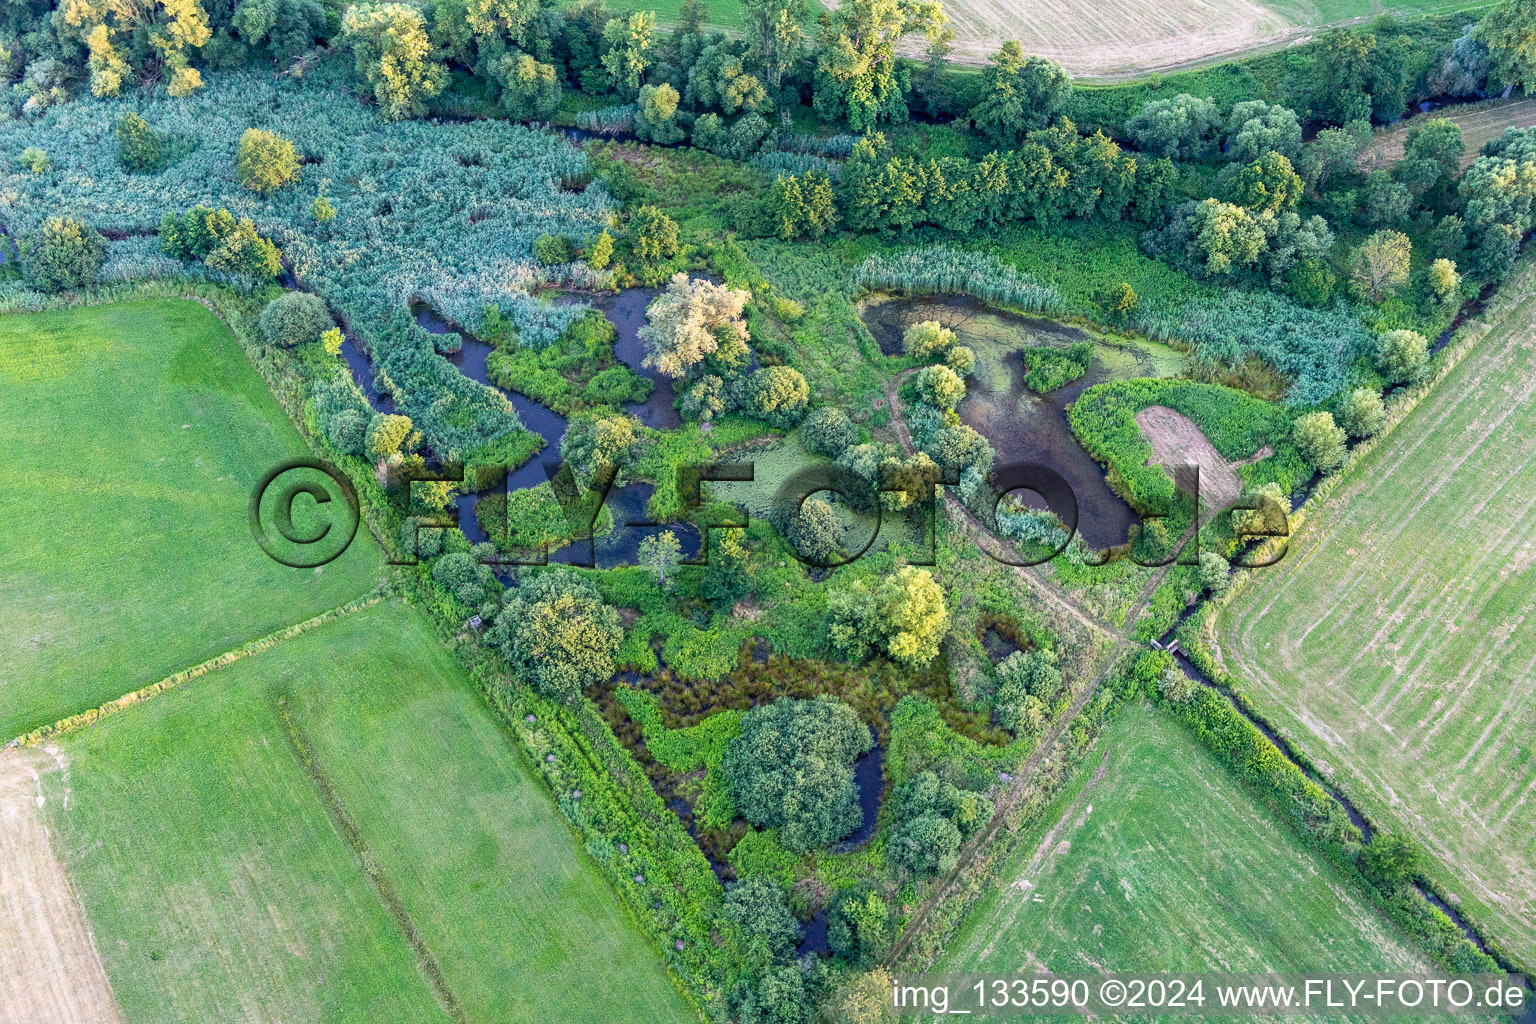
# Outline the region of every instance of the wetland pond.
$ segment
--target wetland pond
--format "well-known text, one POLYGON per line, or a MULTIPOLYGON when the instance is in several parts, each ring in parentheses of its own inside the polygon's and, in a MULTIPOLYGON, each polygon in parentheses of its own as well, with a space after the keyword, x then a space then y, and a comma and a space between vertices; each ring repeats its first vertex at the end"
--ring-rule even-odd
POLYGON ((1108 380, 1176 376, 1187 368, 1187 358, 1167 347, 1144 339, 1108 338, 1059 322, 1004 312, 965 296, 917 296, 900 298, 873 297, 862 305, 862 320, 886 355, 900 355, 903 331, 917 322, 936 321, 956 332, 957 343, 972 348, 976 358, 966 397, 957 409, 962 421, 986 437, 996 452, 998 464, 1039 463, 1054 469, 1068 481, 1078 502, 1078 531, 1090 548, 1101 549, 1124 543, 1138 516, 1109 487, 1102 467, 1082 448, 1068 424, 1065 409, 1089 387, 1108 380), (1024 387, 1023 349, 1031 347, 1066 348, 1082 341, 1093 345, 1089 373, 1041 397, 1024 387))

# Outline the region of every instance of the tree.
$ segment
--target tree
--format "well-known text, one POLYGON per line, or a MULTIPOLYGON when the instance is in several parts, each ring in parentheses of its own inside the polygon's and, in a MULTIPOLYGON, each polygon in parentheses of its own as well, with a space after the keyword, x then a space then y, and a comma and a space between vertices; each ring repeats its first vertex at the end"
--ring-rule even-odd
POLYGON ((204 258, 205 264, 212 269, 259 278, 271 279, 279 276, 282 270, 281 255, 275 244, 258 233, 253 222, 246 217, 225 229, 220 225, 221 232, 214 247, 204 258))
POLYGON ((1363 438, 1372 436, 1379 432, 1385 420, 1385 410, 1380 394, 1373 389, 1361 387, 1353 389, 1340 400, 1338 422, 1350 437, 1363 438))
POLYGON ((778 236, 787 241, 799 238, 820 238, 835 226, 837 219, 835 191, 829 178, 821 172, 810 171, 800 176, 779 174, 765 201, 768 216, 776 226, 778 236))
POLYGON ((949 620, 941 589, 927 570, 912 566, 903 566, 894 573, 872 584, 864 580, 856 580, 847 587, 828 596, 829 634, 834 647, 853 660, 862 660, 873 649, 882 650, 893 659, 911 666, 925 665, 935 657, 949 620))
POLYGON ((1270 151, 1248 165, 1232 165, 1231 172, 1222 175, 1230 200, 1250 211, 1276 213, 1294 209, 1302 197, 1304 190, 1302 179, 1294 170, 1290 160, 1277 152, 1270 151))
POLYGON ((371 458, 377 460, 399 453, 402 446, 411 435, 413 426, 411 419, 406 415, 385 414, 381 413, 373 416, 368 427, 366 439, 366 449, 371 458))
POLYGON ((668 82, 659 85, 649 84, 640 87, 635 120, 635 129, 637 137, 661 145, 669 145, 682 140, 686 134, 676 117, 680 97, 676 89, 668 82))
POLYGON ((1157 156, 1183 160, 1199 159, 1209 155, 1215 148, 1223 124, 1216 101, 1187 94, 1180 94, 1170 99, 1149 101, 1139 113, 1126 122, 1125 129, 1140 150, 1157 156))
POLYGON ((647 536, 640 543, 638 553, 640 564, 652 572, 659 586, 666 587, 676 571, 681 558, 681 545, 674 531, 668 530, 659 534, 647 536))
POLYGON ((801 443, 810 452, 830 458, 836 458, 858 441, 859 431, 842 410, 834 406, 823 406, 812 411, 804 419, 800 428, 801 443))
POLYGON ((723 907, 723 917, 737 928, 737 940, 751 963, 766 964, 786 961, 792 956, 801 938, 801 930, 787 904, 785 888, 770 876, 759 874, 749 876, 727 886, 723 907))
POLYGON ((119 96, 124 83, 142 77, 164 74, 168 96, 185 97, 202 85, 200 73, 190 65, 191 52, 203 46, 212 36, 206 11, 199 0, 146 0, 140 4, 108 0, 81 0, 59 5, 51 21, 61 43, 86 50, 91 91, 98 99, 119 96))
POLYGON ((264 339, 270 344, 286 348, 318 340, 322 334, 333 327, 333 321, 323 301, 319 297, 306 292, 288 291, 277 296, 263 308, 259 318, 259 326, 264 339))
POLYGON ((826 1008, 830 1024, 896 1024, 898 1019, 891 1005, 894 982, 890 974, 882 968, 877 968, 848 977, 834 995, 826 1008))
POLYGON ((1371 235, 1355 253, 1351 268, 1351 282, 1357 293, 1379 303, 1389 294, 1401 288, 1408 280, 1413 243, 1401 231, 1383 230, 1371 235))
POLYGON ((1505 0, 1502 4, 1490 11, 1477 26, 1474 37, 1488 48, 1490 60, 1490 79, 1508 85, 1519 85, 1528 96, 1536 94, 1536 11, 1527 0, 1505 0))
POLYGON ((1412 881, 1420 872, 1421 850, 1409 837, 1393 833, 1379 832, 1360 851, 1360 865, 1365 874, 1390 891, 1395 890, 1412 881))
POLYGON ((34 174, 40 174, 47 170, 51 167, 51 159, 45 150, 35 146, 29 146, 24 148, 18 156, 18 163, 21 168, 34 174))
POLYGON ((742 5, 750 44, 747 59, 751 65, 761 68, 770 87, 776 90, 781 87, 785 73, 796 67, 804 47, 803 25, 809 12, 805 0, 743 0, 742 5))
POLYGON ((485 636, 485 642, 502 656, 539 694, 570 705, 578 701, 584 688, 610 679, 614 671, 614 659, 624 636, 618 612, 602 602, 594 586, 567 568, 547 570, 513 590, 485 636))
POLYGON ((437 95, 447 83, 447 69, 434 58, 424 16, 416 7, 403 3, 383 3, 348 8, 342 18, 341 42, 352 50, 355 71, 372 89, 383 118, 392 120, 424 114, 427 100, 437 95))
POLYGON ((486 596, 488 588, 495 584, 489 567, 480 563, 468 552, 453 552, 440 557, 431 569, 432 579, 461 603, 472 608, 478 606, 486 596))
POLYGON ((243 134, 239 142, 236 166, 237 178, 245 188, 263 195, 270 195, 298 177, 301 160, 291 140, 277 133, 249 127, 243 134))
POLYGON ((908 118, 895 50, 898 40, 919 30, 932 40, 941 34, 947 19, 939 0, 849 0, 823 18, 815 76, 814 107, 825 120, 846 119, 852 131, 865 131, 881 121, 901 122, 908 118))
POLYGON ((1413 44, 1403 33, 1382 38, 1369 31, 1335 30, 1324 34, 1314 45, 1316 56, 1311 62, 1306 81, 1298 83, 1307 95, 1312 116, 1333 124, 1342 124, 1352 120, 1374 118, 1381 122, 1394 122, 1402 115, 1412 74, 1408 64, 1413 44))
POLYGON ((583 480, 592 481, 601 473, 609 469, 621 470, 631 467, 639 453, 639 439, 635 433, 633 421, 627 416, 615 413, 606 415, 585 415, 572 418, 561 442, 561 457, 583 480))
POLYGON ((1353 169, 1357 157, 1372 136, 1369 121, 1353 121, 1341 128, 1331 128, 1321 131, 1305 149, 1301 161, 1300 170, 1309 187, 1316 191, 1323 191, 1334 175, 1353 169))
POLYGON ((1289 519, 1292 509, 1289 497, 1277 483, 1271 481, 1256 491, 1245 494, 1245 499, 1251 500, 1260 507, 1251 509, 1234 508, 1229 515, 1233 531, 1238 536, 1256 536, 1279 535, 1289 528, 1289 519))
POLYGON ((811 979, 798 965, 780 965, 767 970, 754 982, 744 979, 738 983, 732 1001, 735 1005, 734 1020, 739 1024, 818 1024, 815 994, 811 990, 811 979))
POLYGON ((749 336, 743 313, 751 295, 748 291, 715 284, 705 279, 690 279, 684 272, 673 275, 666 287, 646 309, 647 325, 640 329, 639 336, 648 349, 644 364, 674 378, 684 377, 711 357, 739 366, 745 363, 749 336))
POLYGON ((983 70, 979 102, 971 109, 970 117, 975 127, 994 144, 1006 148, 1015 148, 1023 142, 1029 131, 1046 127, 1071 95, 1071 79, 1058 64, 1039 56, 1025 57, 1020 42, 1008 41, 989 60, 989 66, 983 70))
POLYGON ((100 234, 80 221, 70 218, 53 217, 46 220, 28 237, 20 252, 20 261, 23 278, 32 288, 53 292, 84 288, 95 282, 105 258, 106 241, 100 234))
POLYGON ((912 325, 903 332, 902 343, 905 354, 925 359, 941 354, 947 350, 955 343, 956 337, 953 331, 934 321, 923 321, 912 325))
POLYGON ((833 952, 857 967, 867 967, 877 963, 889 948, 895 936, 890 907, 868 883, 858 883, 836 893, 828 904, 828 941, 833 952))
POLYGON ((562 90, 559 73, 554 65, 541 62, 528 53, 512 52, 501 58, 496 67, 495 80, 499 81, 502 89, 501 102, 510 117, 516 120, 527 121, 548 119, 559 106, 562 90))
POLYGON ((740 735, 727 746, 720 765, 737 807, 748 821, 761 827, 779 829, 779 840, 786 849, 801 854, 830 844, 855 830, 862 820, 851 762, 872 747, 870 731, 847 705, 825 695, 809 701, 784 698, 748 710, 742 718, 740 735))
POLYGON ((994 710, 1000 725, 1016 735, 1036 734, 1044 725, 1051 705, 1060 695, 1063 683, 1054 652, 1044 647, 1013 653, 998 666, 997 675, 998 688, 994 700, 994 710))
POLYGON ((951 819, 932 812, 927 812, 905 820, 892 831, 887 851, 887 858, 894 866, 911 872, 921 878, 949 872, 955 865, 961 841, 959 830, 951 819))
POLYGON ((1315 308, 1326 305, 1333 297, 1338 282, 1337 276, 1326 262, 1319 258, 1308 258, 1297 261, 1285 274, 1284 289, 1302 305, 1315 308))
POLYGON ((983 474, 990 473, 995 463, 995 453, 989 441, 982 435, 968 425, 958 423, 945 426, 936 432, 930 442, 924 445, 923 449, 942 470, 956 478, 968 468, 975 468, 983 474))
POLYGON ((1378 339, 1375 364, 1390 383, 1415 383, 1423 379, 1427 372, 1428 364, 1428 341, 1422 334, 1409 330, 1394 330, 1383 333, 1378 339))
POLYGON ((1448 118, 1432 118, 1418 121, 1410 127, 1405 137, 1404 155, 1392 169, 1392 177, 1406 187, 1416 201, 1432 194, 1438 203, 1443 188, 1449 185, 1457 176, 1466 147, 1460 125, 1448 118))
POLYGON ((1332 413, 1321 411, 1300 416, 1293 424, 1292 437, 1305 460, 1315 468, 1326 473, 1338 468, 1346 458, 1345 431, 1336 426, 1332 413))
POLYGON ((655 11, 636 11, 623 18, 613 18, 604 26, 603 39, 607 49, 600 60, 615 89, 625 96, 636 96, 644 80, 645 73, 652 63, 651 51, 654 44, 656 25, 655 11))
POLYGON ((954 345, 944 352, 944 364, 962 376, 969 374, 973 371, 975 363, 975 355, 973 350, 967 346, 959 345, 954 345))
POLYGON ((1110 305, 1110 311, 1115 317, 1123 322, 1127 320, 1139 305, 1139 297, 1130 284, 1122 281, 1115 289, 1110 305))
POLYGON ((941 363, 923 368, 914 377, 918 398, 927 404, 939 409, 954 409, 964 398, 967 390, 964 380, 953 370, 941 363))
POLYGON ((593 270, 602 270, 607 268, 612 260, 614 249, 614 240, 605 228, 590 245, 586 254, 586 261, 593 270))
POLYGON ((1198 572, 1202 588, 1212 596, 1218 598, 1224 594, 1230 585, 1231 579, 1231 567, 1227 560, 1213 550, 1200 553, 1198 572))
POLYGON ((809 398, 809 388, 804 376, 792 367, 780 365, 760 368, 749 377, 745 387, 745 411, 781 429, 787 429, 797 423, 804 412, 809 398))
POLYGON ((1257 264, 1268 243, 1264 225, 1249 211, 1243 207, 1213 199, 1197 202, 1186 202, 1171 211, 1166 225, 1143 234, 1143 246, 1154 255, 1166 255, 1202 275, 1225 275, 1257 264))
POLYGON ((125 169, 138 173, 150 173, 158 168, 162 159, 162 141, 144 118, 137 113, 130 111, 121 116, 117 122, 115 131, 119 161, 125 169))
POLYGON ((1259 100, 1241 101, 1233 106, 1227 120, 1226 156, 1240 163, 1248 163, 1257 160, 1268 151, 1276 152, 1293 161, 1302 154, 1302 130, 1296 113, 1291 109, 1259 100))
POLYGON ((699 574, 699 594, 718 608, 729 606, 751 587, 752 580, 749 568, 749 552, 739 539, 740 530, 720 530, 712 532, 708 563, 699 574))
POLYGON ((837 552, 841 544, 842 526, 835 513, 827 502, 817 497, 810 497, 801 504, 788 525, 786 536, 794 550, 803 558, 817 565, 828 563, 837 552))
POLYGON ((677 255, 679 248, 679 236, 677 223, 653 205, 642 205, 634 211, 630 221, 629 231, 633 252, 643 263, 654 264, 677 255))
POLYGON ((1433 261, 1429 267, 1428 280, 1435 297, 1442 302, 1448 302, 1455 298, 1462 279, 1453 260, 1441 258, 1433 261))

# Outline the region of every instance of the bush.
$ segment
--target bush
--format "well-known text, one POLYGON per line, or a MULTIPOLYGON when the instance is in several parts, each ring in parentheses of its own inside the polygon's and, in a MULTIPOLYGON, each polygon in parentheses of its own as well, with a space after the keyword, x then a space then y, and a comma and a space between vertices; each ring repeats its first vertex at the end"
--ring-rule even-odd
POLYGON ((800 372, 788 366, 763 367, 753 373, 746 384, 746 411, 781 429, 786 429, 794 425, 803 414, 809 398, 808 384, 800 372))
POLYGON ((959 374, 964 375, 971 373, 975 364, 975 355, 973 350, 966 346, 956 345, 949 348, 944 355, 944 363, 959 374))
POLYGON ((612 260, 614 249, 614 240, 605 228, 597 237, 588 248, 586 255, 586 261, 593 270, 603 270, 607 268, 612 260))
POLYGON ((842 527, 835 513, 827 502, 817 497, 811 497, 802 503, 791 519, 785 532, 790 545, 802 558, 815 565, 825 565, 831 562, 839 549, 842 535, 842 527))
POLYGON ((788 907, 784 887, 768 875, 756 874, 742 879, 727 888, 723 909, 723 917, 737 928, 737 939, 750 963, 764 964, 785 961, 792 955, 801 938, 800 928, 788 907))
POLYGON ((1332 414, 1325 411, 1299 416, 1293 427, 1293 438, 1302 455, 1310 465, 1325 473, 1337 468, 1343 462, 1346 455, 1344 430, 1336 426, 1332 414))
POLYGON ((920 370, 914 377, 918 397, 922 401, 935 408, 947 410, 955 408, 964 398, 967 390, 964 380, 955 371, 944 365, 933 365, 920 370))
POLYGON ((355 410, 348 409, 340 411, 330 418, 325 427, 324 432, 329 443, 339 451, 345 454, 361 456, 366 452, 369 421, 364 414, 355 410))
POLYGON ((857 428, 842 410, 833 406, 824 406, 810 412, 803 421, 800 428, 800 437, 803 446, 812 453, 835 459, 856 442, 859 436, 857 428))
POLYGON ((1066 349, 1035 347, 1025 349, 1022 354, 1025 368, 1024 385, 1038 394, 1045 394, 1082 377, 1087 373, 1091 363, 1092 345, 1086 342, 1079 342, 1066 349))
POLYGON ((125 169, 138 173, 150 173, 158 168, 162 159, 162 141, 144 118, 135 112, 127 112, 118 120, 115 131, 119 161, 125 169))
POLYGON ((262 311, 259 318, 259 325, 263 338, 270 344, 285 347, 290 347, 315 341, 334 325, 325 303, 317 296, 305 292, 289 291, 274 298, 262 311))
POLYGON ((1215 552, 1207 551, 1200 554, 1198 573, 1202 588, 1213 597, 1221 597, 1231 584, 1231 567, 1227 560, 1215 552))
POLYGON ((101 235, 80 221, 70 218, 50 218, 28 237, 21 249, 20 260, 23 277, 29 285, 43 291, 55 292, 87 287, 96 280, 105 257, 107 243, 101 235))
POLYGON ((366 439, 366 448, 370 457, 376 460, 397 454, 412 432, 412 422, 408 416, 379 413, 373 416, 368 427, 366 439))
POLYGON ((896 936, 890 907, 867 882, 838 891, 829 902, 828 917, 828 941, 833 952, 857 967, 871 966, 881 959, 896 936))
POLYGON ((301 161, 292 142, 278 133, 251 128, 242 135, 239 143, 236 165, 236 177, 245 188, 263 195, 270 195, 297 178, 301 161))
POLYGON ((904 331, 902 339, 903 349, 907 355, 925 359, 944 352, 956 342, 954 332, 935 321, 924 321, 912 325, 904 331))
POLYGON ((645 263, 654 264, 673 257, 680 251, 678 224, 654 205, 644 205, 635 210, 629 225, 631 246, 637 258, 645 263))
POLYGON ((1340 401, 1338 422, 1350 437, 1367 438, 1379 432, 1385 420, 1385 411, 1381 396, 1373 388, 1354 388, 1340 401))
POLYGON ((569 239, 560 235, 543 234, 534 239, 533 250, 535 258, 540 264, 548 266, 568 263, 575 259, 574 247, 569 239))
POLYGON ((1390 383, 1414 383, 1424 379, 1428 369, 1428 341, 1422 334, 1409 330, 1394 330, 1382 334, 1378 339, 1375 364, 1390 383))
POLYGON ((948 818, 932 812, 927 812, 906 820, 892 830, 886 855, 892 864, 921 877, 927 877, 948 872, 955 866, 961 839, 957 826, 948 818))
POLYGON ((24 148, 18 157, 18 164, 22 169, 38 175, 51 167, 51 159, 45 151, 35 145, 24 148))
POLYGON ((1017 735, 1032 735, 1038 733, 1046 723, 1049 711, 1061 694, 1063 683, 1054 652, 1045 648, 1014 652, 1000 664, 997 671, 998 688, 994 702, 994 709, 999 725, 1017 735))

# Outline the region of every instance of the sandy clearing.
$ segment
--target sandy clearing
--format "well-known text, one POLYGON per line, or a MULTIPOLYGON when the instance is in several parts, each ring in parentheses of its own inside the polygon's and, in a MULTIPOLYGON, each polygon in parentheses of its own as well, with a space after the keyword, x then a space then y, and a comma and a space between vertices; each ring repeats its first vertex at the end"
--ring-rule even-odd
POLYGON ((1195 423, 1182 414, 1168 407, 1154 405, 1136 412, 1135 419, 1155 451, 1155 463, 1162 466, 1177 481, 1176 468, 1194 465, 1199 466, 1199 493, 1210 509, 1217 510, 1224 508, 1241 493, 1241 482, 1237 473, 1214 447, 1195 423))
POLYGON ((1467 150, 1460 163, 1463 171, 1479 156, 1483 146, 1501 135, 1506 128, 1525 128, 1536 126, 1536 99, 1508 101, 1495 99, 1483 103, 1446 108, 1402 121, 1396 125, 1379 130, 1356 161, 1362 170, 1388 169, 1403 157, 1406 134, 1415 125, 1437 118, 1449 119, 1461 126, 1467 150))
POLYGON ((1054 59, 1075 76, 1108 76, 1169 69, 1255 46, 1279 42, 1300 31, 1279 14, 1251 0, 1182 0, 1177 4, 1148 0, 1052 0, 1022 3, 1017 0, 948 0, 945 5, 955 37, 952 57, 964 63, 981 64, 1007 40, 1019 40, 1025 52, 1054 59))
POLYGON ((62 864, 55 857, 39 808, 39 774, 55 769, 54 761, 39 753, 0 749, 0 1020, 46 1022, 50 1024, 122 1024, 112 992, 62 864))

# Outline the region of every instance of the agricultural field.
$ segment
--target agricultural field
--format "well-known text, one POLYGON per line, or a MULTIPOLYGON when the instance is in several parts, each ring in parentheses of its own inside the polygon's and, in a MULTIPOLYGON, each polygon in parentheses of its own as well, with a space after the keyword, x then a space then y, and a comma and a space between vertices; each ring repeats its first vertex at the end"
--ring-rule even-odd
POLYGON ((1373 0, 1269 0, 1197 0, 1173 5, 1152 0, 1114 0, 1110 3, 1094 3, 1087 0, 1056 0, 1042 4, 1022 4, 1008 0, 957 0, 946 5, 955 35, 954 57, 963 63, 982 64, 1005 40, 1020 40, 1025 51, 1054 59, 1074 75, 1089 80, 1112 80, 1213 62, 1247 50, 1280 46, 1296 41, 1322 27, 1365 20, 1390 12, 1411 15, 1439 13, 1478 6, 1449 0, 1405 0, 1383 3, 1373 0))
POLYGON ((1096 972, 1383 972, 1428 969, 1422 955, 1331 865, 1307 849, 1167 712, 1143 705, 1125 709, 1088 754, 1074 781, 1033 824, 1013 859, 1000 870, 998 886, 977 905, 937 969, 950 973, 1096 972))
POLYGON ((100 704, 268 633, 344 603, 367 591, 380 572, 380 554, 365 530, 346 554, 317 573, 299 573, 268 558, 253 541, 245 507, 256 484, 272 467, 310 452, 231 334, 213 313, 195 302, 158 299, 66 311, 0 317, 0 421, 11 435, 47 440, 15 449, 0 496, 0 579, 0 617, 9 627, 0 632, 0 737, 8 738, 100 704))
POLYGON ((1510 284, 1511 299, 1467 357, 1385 442, 1363 459, 1294 537, 1283 564, 1260 573, 1219 615, 1216 629, 1225 664, 1262 711, 1338 779, 1368 815, 1383 825, 1408 831, 1428 849, 1430 875, 1513 953, 1527 957, 1536 940, 1536 834, 1529 828, 1536 777, 1529 741, 1536 718, 1528 689, 1536 659, 1536 632, 1528 626, 1536 605, 1536 409, 1536 306, 1529 271, 1510 284))
POLYGON ((1367 171, 1389 168, 1403 157, 1406 132, 1430 118, 1443 118, 1453 121, 1460 127, 1466 147, 1461 163, 1463 170, 1473 162, 1487 143, 1499 138, 1508 129, 1522 129, 1536 126, 1536 99, 1493 100, 1475 104, 1443 108, 1377 131, 1358 159, 1360 169, 1367 171))
POLYGON ((555 808, 419 612, 389 601, 348 616, 219 670, 62 741, 41 776, 45 819, 76 888, 124 1020, 543 1021, 558 1004, 562 1021, 692 1020, 650 949, 571 838, 555 808))

